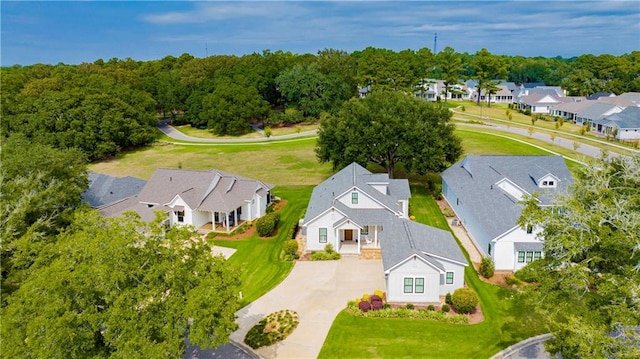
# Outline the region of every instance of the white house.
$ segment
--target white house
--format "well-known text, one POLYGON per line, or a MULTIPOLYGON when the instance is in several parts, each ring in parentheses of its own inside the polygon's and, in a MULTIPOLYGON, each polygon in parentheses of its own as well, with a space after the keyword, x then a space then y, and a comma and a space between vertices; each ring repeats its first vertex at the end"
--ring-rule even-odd
POLYGON ((410 190, 407 179, 389 179, 388 174, 373 174, 358 164, 352 163, 314 188, 302 225, 306 240, 306 251, 321 251, 330 243, 341 254, 359 254, 365 248, 379 249, 382 257, 387 289, 387 299, 392 302, 426 303, 439 301, 439 297, 464 285, 464 271, 467 261, 450 232, 413 222, 408 218, 410 190))
POLYGON ((497 270, 518 270, 528 263, 543 256, 543 244, 536 236, 537 230, 531 227, 521 228, 517 223, 522 211, 523 205, 519 202, 527 196, 537 193, 540 206, 553 206, 553 198, 559 193, 565 193, 573 181, 562 156, 485 156, 469 155, 442 173, 443 195, 483 256, 492 256, 497 270))
POLYGON ((626 108, 622 111, 606 117, 598 121, 594 121, 597 129, 600 121, 603 124, 601 132, 605 134, 611 135, 617 139, 623 141, 636 141, 640 140, 640 107, 631 106, 626 108))
POLYGON ((155 217, 154 212, 159 210, 166 212, 168 225, 191 225, 197 229, 203 229, 221 231, 229 231, 243 221, 252 221, 264 215, 267 207, 271 201, 270 190, 273 186, 258 181, 217 170, 203 171, 197 171, 161 168, 157 170, 144 186, 138 195, 102 208, 101 213, 106 216, 115 216, 129 210, 139 213, 143 219, 150 221, 155 217))

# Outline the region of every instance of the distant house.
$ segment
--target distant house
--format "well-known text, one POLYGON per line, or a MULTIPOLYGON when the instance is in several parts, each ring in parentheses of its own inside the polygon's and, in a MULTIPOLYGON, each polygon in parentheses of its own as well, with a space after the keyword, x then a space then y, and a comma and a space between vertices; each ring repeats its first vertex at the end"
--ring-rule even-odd
POLYGON ((562 103, 563 102, 556 97, 551 95, 541 94, 534 94, 530 95, 521 96, 518 102, 519 109, 524 111, 528 110, 532 113, 539 114, 549 114, 552 107, 562 103))
POLYGON ((573 181, 562 156, 485 156, 469 155, 442 173, 443 195, 477 247, 482 254, 493 258, 497 270, 518 270, 528 263, 543 256, 543 243, 536 236, 538 229, 531 227, 521 228, 517 223, 523 208, 520 201, 527 196, 537 193, 540 206, 554 206, 553 198, 560 193, 565 193, 573 181))
POLYGON ((167 224, 172 225, 191 225, 197 229, 221 231, 229 231, 243 221, 252 221, 264 215, 271 200, 270 190, 273 186, 260 181, 247 178, 218 170, 199 171, 160 168, 154 173, 138 195, 102 208, 101 213, 106 216, 116 216, 130 210, 138 213, 144 219, 148 221, 153 219, 156 211, 161 211, 167 214, 167 224))
POLYGON ((575 123, 580 125, 589 124, 592 129, 599 132, 602 128, 602 124, 596 124, 594 121, 601 119, 605 117, 622 111, 624 108, 613 104, 603 103, 598 101, 576 114, 575 119, 575 123))
POLYGON ((597 126, 602 124, 601 130, 600 132, 606 135, 610 135, 619 140, 624 141, 636 141, 640 140, 640 107, 632 107, 634 106, 626 108, 622 111, 609 116, 605 117, 598 121, 597 126))
POLYGON ((612 93, 604 92, 597 92, 593 94, 586 97, 587 100, 597 100, 604 97, 615 97, 616 95, 612 93))
POLYGON ((386 281, 387 300, 394 302, 405 302, 420 303, 439 302, 439 297, 464 285, 464 271, 467 261, 450 232, 413 222, 408 218, 410 191, 407 179, 389 179, 388 174, 373 174, 358 164, 352 163, 314 188, 302 225, 307 251, 320 251, 329 243, 341 254, 358 254, 365 250, 380 250, 386 281))
POLYGON ((575 122, 577 114, 583 111, 594 104, 596 101, 588 101, 581 101, 563 102, 558 104, 551 107, 550 114, 553 116, 561 117, 565 119, 570 121, 575 122))
POLYGON ((140 179, 129 176, 123 177, 110 176, 93 172, 89 172, 89 188, 82 194, 83 201, 87 202, 91 207, 98 208, 124 199, 138 194, 146 183, 145 180, 140 179))

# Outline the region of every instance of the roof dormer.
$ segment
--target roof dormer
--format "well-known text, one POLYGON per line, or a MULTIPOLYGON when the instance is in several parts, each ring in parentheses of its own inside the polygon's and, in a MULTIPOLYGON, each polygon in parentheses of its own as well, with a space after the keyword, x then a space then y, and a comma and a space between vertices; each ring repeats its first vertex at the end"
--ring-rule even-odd
POLYGON ((381 193, 385 195, 388 195, 388 187, 389 183, 387 182, 367 182, 368 186, 369 185, 381 193))
POLYGON ((521 201, 524 200, 525 195, 531 195, 529 193, 519 186, 507 178, 503 178, 502 180, 498 181, 495 185, 517 201, 521 201))
POLYGON ((539 188, 557 188, 559 180, 557 177, 551 174, 547 174, 541 178, 536 181, 537 184, 539 188))

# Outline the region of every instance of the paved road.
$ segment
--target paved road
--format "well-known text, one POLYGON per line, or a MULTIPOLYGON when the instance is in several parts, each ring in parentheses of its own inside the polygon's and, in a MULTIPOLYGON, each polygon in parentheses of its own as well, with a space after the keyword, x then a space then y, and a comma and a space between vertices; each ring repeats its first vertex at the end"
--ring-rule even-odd
POLYGON ((247 138, 223 138, 219 139, 199 138, 186 135, 174 128, 174 127, 167 124, 159 124, 158 127, 164 134, 176 140, 203 143, 232 143, 255 142, 263 142, 275 140, 296 138, 298 137, 311 136, 317 134, 317 130, 307 131, 285 135, 267 137, 247 138))
POLYGON ((294 310, 299 314, 300 322, 298 326, 288 338, 281 342, 272 346, 258 349, 257 353, 266 358, 291 358, 300 359, 317 357, 336 315, 345 308, 348 301, 361 297, 365 293, 372 293, 377 289, 384 289, 384 280, 382 260, 360 260, 355 257, 346 256, 337 261, 301 261, 296 263, 292 271, 281 284, 237 313, 240 328, 230 336, 233 341, 242 342, 248 330, 260 320, 272 312, 285 309, 294 310))

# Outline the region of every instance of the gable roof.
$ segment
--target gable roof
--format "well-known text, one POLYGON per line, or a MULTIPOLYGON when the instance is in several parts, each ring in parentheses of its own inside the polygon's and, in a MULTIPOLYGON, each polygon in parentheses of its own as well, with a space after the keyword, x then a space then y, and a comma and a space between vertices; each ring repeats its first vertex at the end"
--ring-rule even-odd
POLYGON ((622 108, 613 104, 603 103, 598 101, 592 105, 577 113, 577 117, 593 120, 596 120, 606 116, 607 113, 616 112, 621 112, 622 108))
POLYGON ((506 179, 528 193, 538 193, 541 205, 553 205, 553 199, 557 194, 566 192, 573 180, 564 160, 561 156, 487 156, 469 155, 441 173, 443 181, 453 191, 460 200, 465 209, 478 223, 489 237, 495 238, 513 228, 520 216, 523 206, 514 197, 498 187, 497 183, 506 179), (539 188, 536 181, 550 173, 559 180, 556 188, 539 188))
POLYGON ((82 195, 83 201, 87 202, 90 206, 95 208, 119 201, 128 197, 136 195, 141 191, 147 181, 129 176, 123 177, 117 177, 93 172, 89 172, 89 187, 82 195))
POLYGON ((200 171, 160 168, 154 173, 138 196, 138 200, 143 203, 152 203, 163 205, 170 203, 176 196, 180 196, 191 209, 211 211, 229 212, 241 206, 244 202, 252 199, 255 193, 265 193, 274 186, 259 181, 213 169, 209 171, 200 171))
POLYGON ((566 112, 575 114, 585 110, 587 108, 597 102, 593 101, 588 101, 579 101, 563 102, 559 104, 553 106, 552 109, 566 112))
POLYGON ((355 187, 391 210, 397 213, 401 210, 398 206, 398 200, 408 200, 411 195, 407 179, 389 179, 388 174, 374 174, 358 164, 354 162, 341 170, 315 187, 312 193, 306 212, 304 223, 308 222, 336 204, 335 198, 339 195, 355 187), (387 193, 383 194, 368 183, 387 183, 387 193))
POLYGON ((596 93, 589 95, 585 98, 588 100, 596 100, 602 97, 615 97, 615 94, 607 92, 596 92, 596 93))
POLYGON ((556 98, 552 95, 548 94, 531 94, 529 95, 525 95, 520 97, 520 102, 531 106, 555 104, 561 103, 561 101, 556 98))
POLYGON ((603 119, 607 122, 612 122, 618 127, 623 129, 628 128, 640 128, 640 107, 631 106, 626 108, 622 111, 606 117, 603 119))

